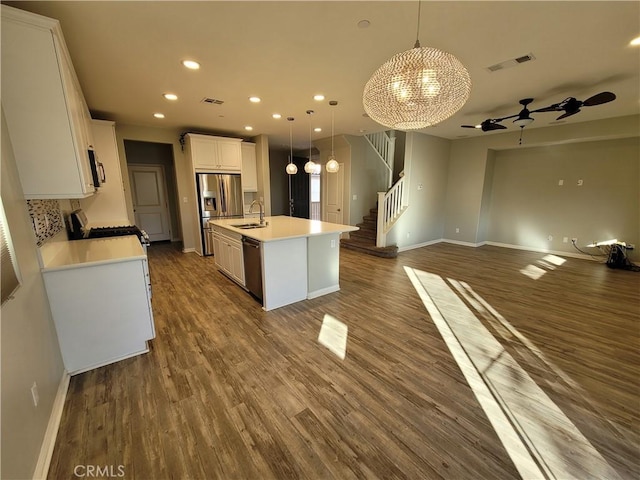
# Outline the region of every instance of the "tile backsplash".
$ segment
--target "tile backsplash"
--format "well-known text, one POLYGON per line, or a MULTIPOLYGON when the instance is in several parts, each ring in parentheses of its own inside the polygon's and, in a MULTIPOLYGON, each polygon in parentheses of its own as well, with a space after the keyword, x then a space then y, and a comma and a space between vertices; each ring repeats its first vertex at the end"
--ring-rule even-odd
POLYGON ((33 228, 37 241, 37 245, 42 246, 48 240, 52 238, 63 230, 65 226, 62 209, 58 200, 26 200, 27 208, 32 221, 33 228))

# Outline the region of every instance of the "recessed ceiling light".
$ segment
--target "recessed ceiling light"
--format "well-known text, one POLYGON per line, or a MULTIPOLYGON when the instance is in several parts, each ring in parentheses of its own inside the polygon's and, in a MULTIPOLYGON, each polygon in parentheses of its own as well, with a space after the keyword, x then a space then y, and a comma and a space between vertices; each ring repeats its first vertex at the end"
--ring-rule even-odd
POLYGON ((251 126, 245 126, 244 129, 248 131, 252 131, 253 129, 253 127, 251 126))
POLYGON ((314 132, 321 132, 322 130, 323 129, 319 127, 315 127, 317 128, 314 128, 314 132))
POLYGON ((370 21, 365 19, 361 20, 360 20, 357 25, 360 28, 368 28, 370 25, 370 21))
POLYGON ((249 96, 249 101, 253 103, 257 103, 261 102, 261 99, 259 97, 255 96, 251 96, 250 98, 249 96))
POLYGON ((168 100, 174 101, 178 99, 177 95, 176 95, 172 93, 166 93, 162 95, 164 96, 164 98, 168 100))
POLYGON ((272 118, 276 119, 280 119, 282 117, 281 114, 277 113, 274 113, 272 116, 272 118))
POLYGON ((161 113, 155 113, 152 115, 156 118, 161 119, 165 118, 165 115, 161 113))
POLYGON ((314 95, 313 99, 316 101, 323 101, 325 98, 325 96, 321 94, 316 94, 318 95, 314 95))
POLYGON ((640 36, 635 38, 630 42, 631 47, 632 46, 640 46, 640 36))
POLYGON ((182 61, 182 63, 185 67, 191 69, 196 70, 200 68, 200 64, 197 62, 193 60, 186 60, 182 61))

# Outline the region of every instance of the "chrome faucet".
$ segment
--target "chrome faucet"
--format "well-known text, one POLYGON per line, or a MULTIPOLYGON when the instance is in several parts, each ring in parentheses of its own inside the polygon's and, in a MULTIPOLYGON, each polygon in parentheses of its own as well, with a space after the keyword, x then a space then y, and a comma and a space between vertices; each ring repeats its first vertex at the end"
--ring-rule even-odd
POLYGON ((250 213, 251 215, 254 204, 258 204, 260 208, 260 225, 264 225, 264 206, 262 201, 258 200, 254 200, 251 204, 249 210, 249 215, 250 213))

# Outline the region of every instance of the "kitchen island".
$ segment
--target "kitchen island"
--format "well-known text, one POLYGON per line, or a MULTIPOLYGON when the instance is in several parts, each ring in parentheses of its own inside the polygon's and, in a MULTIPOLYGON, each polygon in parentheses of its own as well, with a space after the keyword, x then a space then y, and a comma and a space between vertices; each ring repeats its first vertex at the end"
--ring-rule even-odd
MULTIPOLYGON (((215 234, 222 238, 230 239, 229 250, 232 257, 234 248, 232 243, 244 237, 259 242, 260 248, 263 308, 267 311, 307 299, 311 299, 339 290, 339 242, 341 233, 355 231, 358 227, 286 216, 265 217, 265 226, 254 228, 246 228, 241 226, 253 222, 258 223, 257 219, 232 219, 210 220, 215 234)), ((226 254, 223 246, 217 249, 214 241, 214 251, 218 265, 220 259, 230 258, 226 254)), ((238 265, 239 260, 236 252, 236 261, 230 261, 230 271, 240 267, 244 273, 244 264, 238 265)), ((235 281, 244 287, 244 275, 231 275, 235 281)))

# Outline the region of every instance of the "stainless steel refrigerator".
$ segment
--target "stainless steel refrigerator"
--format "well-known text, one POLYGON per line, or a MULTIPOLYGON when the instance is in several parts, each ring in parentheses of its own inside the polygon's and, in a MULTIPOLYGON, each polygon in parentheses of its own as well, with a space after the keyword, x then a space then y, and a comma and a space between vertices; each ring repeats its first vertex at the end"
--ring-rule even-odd
POLYGON ((213 233, 208 224, 209 219, 243 217, 243 195, 241 183, 241 176, 237 174, 218 174, 196 173, 196 183, 197 187, 201 228, 202 251, 203 255, 213 255, 213 233))

